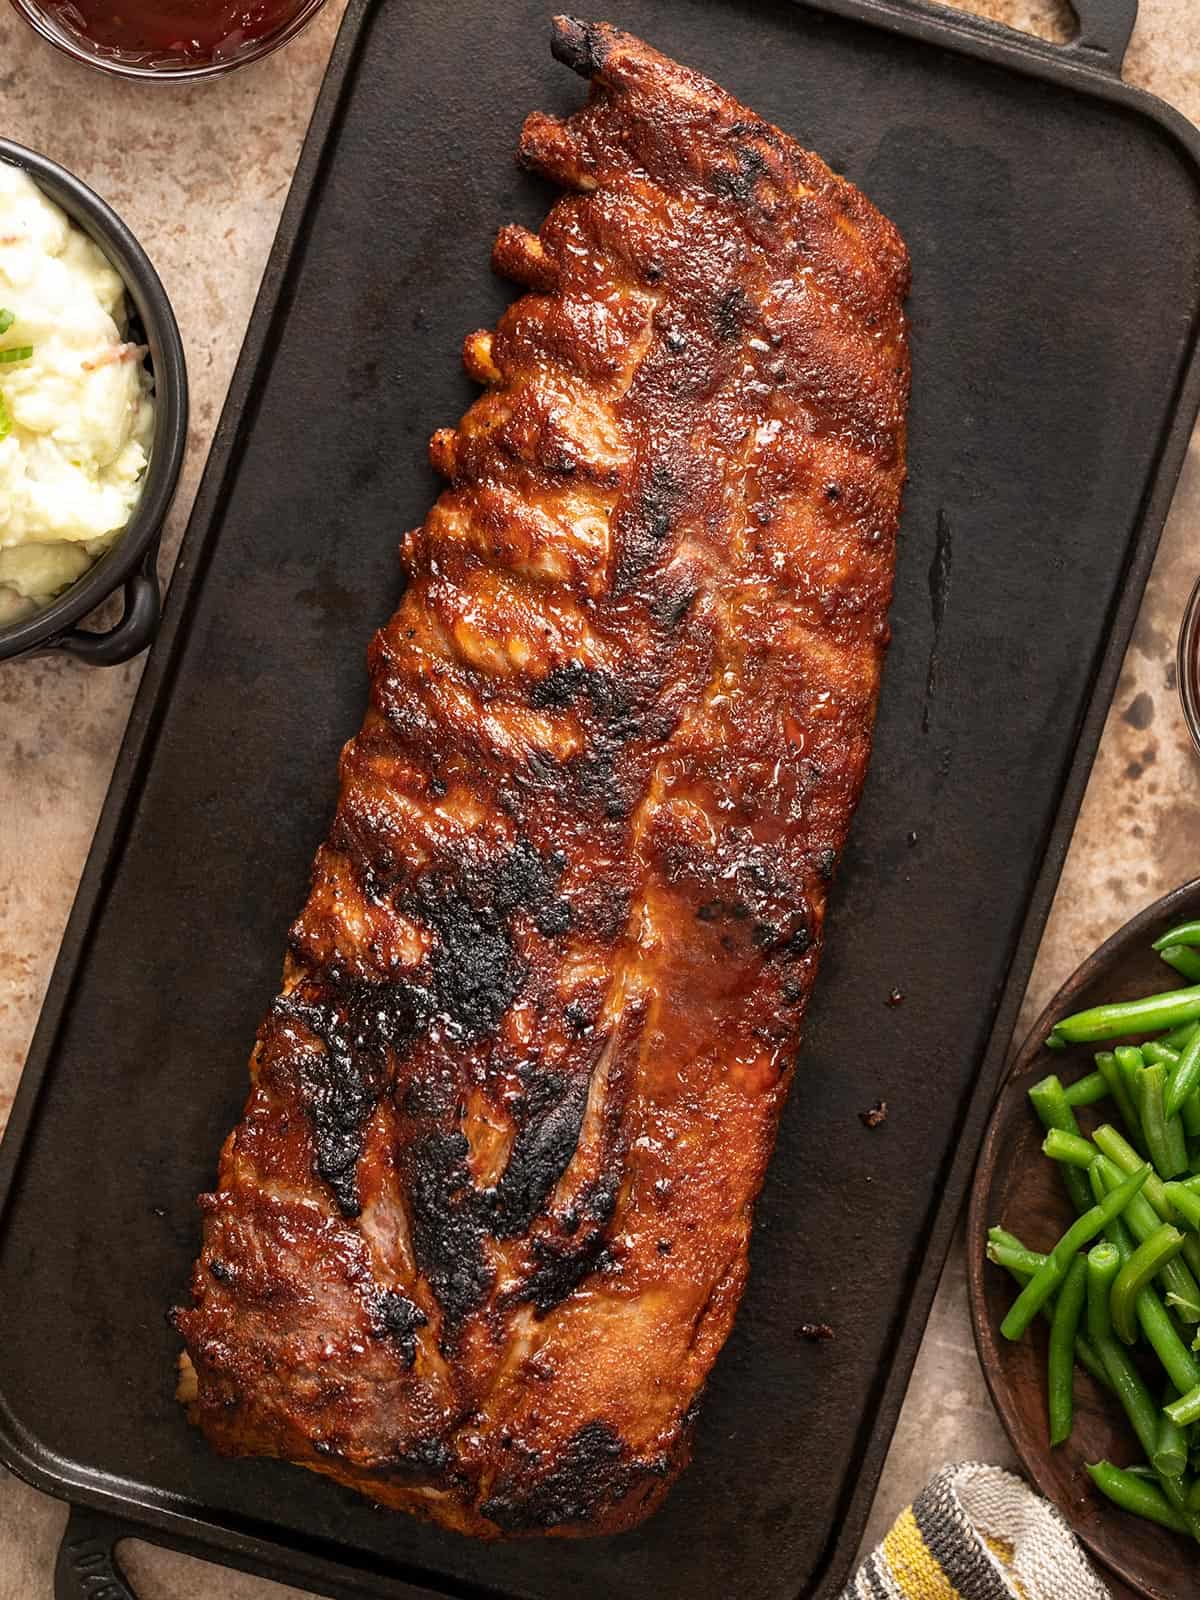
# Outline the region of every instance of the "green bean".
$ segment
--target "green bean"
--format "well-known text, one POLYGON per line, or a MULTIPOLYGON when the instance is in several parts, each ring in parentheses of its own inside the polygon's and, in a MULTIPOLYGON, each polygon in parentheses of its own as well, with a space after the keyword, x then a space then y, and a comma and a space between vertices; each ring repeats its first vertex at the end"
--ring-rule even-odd
POLYGON ((1197 1478, 1191 1485, 1187 1492, 1187 1501, 1189 1509, 1194 1512, 1200 1511, 1200 1478, 1197 1478))
POLYGON ((1200 1180, 1190 1180, 1185 1183, 1169 1183, 1166 1187, 1167 1197, 1182 1222, 1194 1230, 1200 1230, 1200 1194, 1190 1185, 1200 1182, 1200 1180))
POLYGON ((1188 1505, 1187 1487, 1181 1475, 1173 1476, 1158 1474, 1159 1486, 1172 1509, 1185 1520, 1193 1537, 1200 1542, 1200 1517, 1188 1505))
POLYGON ((1200 1387, 1198 1385, 1164 1407, 1164 1414, 1173 1422, 1181 1428, 1186 1427, 1200 1420, 1200 1387))
POLYGON ((1042 1305, 1059 1286, 1076 1252, 1103 1230, 1110 1220, 1124 1211, 1133 1197, 1139 1193, 1149 1175, 1149 1166, 1126 1178, 1119 1187, 1110 1192, 1102 1203, 1093 1207, 1078 1218, 1057 1243, 1044 1264, 1020 1293, 1001 1324, 1001 1334, 1010 1341, 1020 1338, 1042 1305))
POLYGON ((1176 1113, 1200 1086, 1200 1028, 1180 1055, 1166 1098, 1166 1110, 1168 1115, 1176 1113))
POLYGON ((1169 1503, 1160 1489, 1135 1475, 1124 1471, 1105 1461, 1087 1464, 1086 1469, 1098 1489, 1108 1498, 1122 1508, 1174 1531, 1186 1533, 1190 1531, 1187 1522, 1169 1503))
MULTIPOLYGON (((1181 1275, 1186 1269, 1178 1264, 1172 1291, 1178 1295, 1181 1308, 1186 1311, 1189 1320, 1200 1320, 1200 1287, 1194 1275, 1200 1274, 1200 1239, 1188 1235, 1182 1256, 1191 1271, 1186 1283, 1181 1275), (1191 1307, 1196 1307, 1196 1315, 1191 1314, 1191 1307)), ((1096 1145, 1121 1172, 1138 1171, 1142 1163, 1137 1153, 1114 1127, 1107 1123, 1097 1128, 1092 1136, 1096 1145)), ((1164 1221, 1173 1222, 1178 1221, 1178 1215, 1166 1192, 1166 1186, 1155 1173, 1147 1181, 1144 1192, 1146 1204, 1164 1221)), ((1138 1203, 1135 1212, 1129 1219, 1131 1225, 1136 1224, 1139 1241, 1148 1236, 1146 1207, 1138 1203)), ((1111 1180, 1106 1187, 1114 1186, 1111 1180)))
POLYGON ((1093 1104, 1109 1096, 1110 1091, 1108 1085, 1102 1075, 1097 1070, 1066 1086, 1064 1092, 1067 1103, 1073 1108, 1093 1104))
POLYGON ((1059 1020, 1052 1029, 1052 1036, 1062 1043, 1087 1043, 1172 1028, 1185 1022, 1192 1022, 1200 1018, 1200 986, 1189 986, 1128 1001, 1096 1006, 1059 1020))
POLYGON ((1074 1365, 1075 1343, 1087 1288, 1087 1264, 1082 1256, 1076 1254, 1069 1266, 1056 1300, 1051 1326, 1047 1363, 1049 1435, 1052 1448, 1065 1442, 1072 1432, 1074 1401, 1074 1365))
POLYGON ((1165 1111, 1166 1070, 1160 1063, 1139 1068, 1135 1081, 1138 1106, 1148 1153, 1159 1175, 1166 1180, 1188 1171, 1187 1153, 1182 1124, 1177 1117, 1168 1117, 1165 1111))
MULTIPOLYGON (((1144 1164, 1143 1160, 1123 1136, 1110 1124, 1102 1124, 1092 1133, 1092 1139, 1096 1147, 1121 1173, 1128 1174, 1139 1170, 1144 1164)), ((1152 1173, 1147 1179, 1144 1191, 1144 1199, 1163 1221, 1176 1221, 1175 1213, 1165 1193, 1165 1185, 1156 1173, 1152 1173)))
POLYGON ((1129 1046, 1119 1046, 1114 1051, 1118 1072, 1125 1085, 1128 1098, 1134 1109, 1133 1119, 1129 1126, 1131 1135, 1149 1157, 1150 1153, 1146 1145, 1143 1127, 1137 1077, 1144 1063, 1140 1048, 1129 1046))
POLYGON ((1138 1320, 1146 1337, 1171 1381, 1182 1394, 1200 1385, 1200 1365, 1181 1339, 1162 1301, 1154 1290, 1148 1287, 1139 1294, 1137 1302, 1138 1320))
MULTIPOLYGON (((1187 1470, 1188 1462, 1187 1438, 1184 1430, 1164 1408, 1160 1416, 1157 1442, 1151 1457, 1151 1464, 1163 1478, 1178 1478, 1187 1470)), ((1168 1385, 1164 1396, 1165 1407, 1180 1398, 1173 1385, 1168 1385)))
POLYGON ((1091 1141, 1079 1135, 1069 1133, 1057 1128, 1051 1128, 1042 1144, 1043 1153, 1048 1157, 1069 1167, 1080 1169, 1085 1173, 1096 1157, 1097 1151, 1091 1141))
MULTIPOLYGON (((1168 1104, 1171 1098, 1170 1086, 1174 1083, 1182 1058, 1180 1054, 1164 1045, 1152 1041, 1142 1047, 1144 1059, 1149 1063, 1161 1062, 1168 1070, 1168 1104)), ((1193 1090, 1185 1092, 1185 1096, 1177 1108, 1186 1133, 1191 1139, 1200 1135, 1200 1094, 1193 1090)), ((1196 1035, 1200 1039, 1200 1028, 1196 1035)))
POLYGON ((1132 1345, 1137 1338, 1136 1304, 1139 1294, 1182 1249, 1183 1234, 1170 1224, 1162 1223, 1150 1238, 1140 1244, 1129 1261, 1124 1263, 1113 1285, 1111 1303, 1113 1321, 1116 1332, 1126 1344, 1132 1345))
MULTIPOLYGON (((1046 1130, 1056 1130, 1079 1137, 1080 1130, 1073 1111, 1067 1102, 1061 1081, 1052 1073, 1029 1089, 1029 1099, 1046 1130)), ((1061 1167, 1059 1172, 1075 1211, 1082 1213, 1088 1209, 1090 1202, 1088 1187, 1084 1176, 1070 1167, 1061 1167)))
POLYGON ((1153 942, 1151 948, 1157 952, 1176 945, 1200 945, 1200 920, 1193 920, 1175 926, 1153 942))
POLYGON ((1173 1068, 1177 1067, 1181 1057, 1178 1051, 1157 1040, 1152 1040, 1142 1044, 1140 1047, 1145 1063, 1160 1062, 1164 1065, 1173 1068))
MULTIPOLYGON (((1027 1249, 1017 1237, 998 1227, 993 1227, 989 1232, 988 1257, 1003 1267, 1021 1288, 1046 1259, 1041 1253, 1027 1249)), ((1104 1388, 1112 1389, 1104 1365, 1083 1333, 1078 1333, 1075 1342, 1075 1356, 1081 1366, 1104 1388)), ((1053 1306, 1049 1303, 1042 1308, 1042 1314, 1049 1323, 1053 1321, 1053 1306)))
POLYGON ((1089 1339, 1098 1347, 1099 1341, 1112 1338, 1111 1299, 1112 1286, 1121 1267, 1122 1259, 1119 1249, 1112 1242, 1104 1241, 1092 1246, 1087 1255, 1087 1330, 1089 1339))
POLYGON ((1159 952, 1163 961, 1173 968, 1178 974, 1190 983, 1200 982, 1200 952, 1184 945, 1173 945, 1164 948, 1159 952))
MULTIPOLYGON (((1162 1272, 1163 1286, 1169 1302, 1187 1322, 1200 1321, 1200 1285, 1183 1261, 1173 1259, 1166 1264, 1162 1272)), ((1154 1184, 1154 1193, 1159 1202, 1158 1210, 1142 1195, 1136 1196, 1127 1209, 1123 1221, 1138 1242, 1143 1243, 1156 1232, 1164 1210, 1174 1219, 1175 1213, 1165 1195, 1165 1186, 1155 1177, 1146 1181, 1154 1184)), ((1094 1194, 1097 1184, 1110 1193, 1121 1180, 1121 1166, 1102 1154, 1089 1172, 1094 1194)), ((1120 1147, 1107 1137, 1105 1142, 1115 1149, 1120 1147)), ((1185 1243, 1184 1254, 1186 1260, 1188 1247, 1185 1243)))
POLYGON ((1159 1042, 1165 1046, 1177 1051, 1183 1049, 1197 1030, 1197 1023, 1189 1021, 1181 1024, 1161 1035, 1159 1042))
POLYGON ((1116 1104, 1120 1119, 1133 1136, 1140 1138, 1140 1126, 1136 1108, 1112 1052, 1098 1052, 1095 1057, 1097 1069, 1108 1085, 1111 1096, 1116 1104))
POLYGON ((1045 1256, 1021 1246, 1015 1246, 994 1237, 1000 1230, 993 1229, 989 1231, 989 1240, 986 1252, 988 1260, 1010 1272, 1023 1275, 1027 1280, 1044 1264, 1045 1256))

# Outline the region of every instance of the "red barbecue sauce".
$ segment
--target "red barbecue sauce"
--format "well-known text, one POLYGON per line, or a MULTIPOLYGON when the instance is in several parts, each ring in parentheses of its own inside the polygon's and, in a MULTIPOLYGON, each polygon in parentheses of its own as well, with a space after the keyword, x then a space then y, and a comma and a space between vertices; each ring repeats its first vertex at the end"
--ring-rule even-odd
POLYGON ((163 65, 192 66, 236 58, 264 37, 280 30, 303 6, 307 0, 44 0, 45 8, 67 31, 81 37, 96 53, 163 65))

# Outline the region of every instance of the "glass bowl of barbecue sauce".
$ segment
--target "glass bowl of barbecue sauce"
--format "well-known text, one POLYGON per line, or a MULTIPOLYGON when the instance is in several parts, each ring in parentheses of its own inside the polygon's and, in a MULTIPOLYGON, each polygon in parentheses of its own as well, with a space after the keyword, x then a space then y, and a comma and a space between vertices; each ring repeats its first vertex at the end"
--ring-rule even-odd
POLYGON ((12 0, 13 5, 42 37, 77 60, 117 76, 173 81, 218 75, 262 57, 294 37, 324 4, 324 0, 12 0))

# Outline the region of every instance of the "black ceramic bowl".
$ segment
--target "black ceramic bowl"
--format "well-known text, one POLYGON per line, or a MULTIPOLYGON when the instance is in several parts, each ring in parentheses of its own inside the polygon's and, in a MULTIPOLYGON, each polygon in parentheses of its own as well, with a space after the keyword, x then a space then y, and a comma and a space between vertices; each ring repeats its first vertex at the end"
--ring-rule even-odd
POLYGON ((149 349, 148 361, 154 377, 155 416, 150 457, 143 480, 141 496, 123 533, 95 563, 44 610, 0 628, 0 660, 60 649, 94 665, 112 665, 128 659, 148 646, 158 627, 160 602, 155 563, 162 527, 178 481, 186 439, 188 405, 185 361, 178 327, 162 283, 141 246, 115 212, 88 187, 48 158, 0 138, 0 160, 21 168, 98 245, 125 283, 132 309, 149 349), (120 620, 104 633, 82 630, 76 624, 111 594, 124 589, 124 611, 120 620))

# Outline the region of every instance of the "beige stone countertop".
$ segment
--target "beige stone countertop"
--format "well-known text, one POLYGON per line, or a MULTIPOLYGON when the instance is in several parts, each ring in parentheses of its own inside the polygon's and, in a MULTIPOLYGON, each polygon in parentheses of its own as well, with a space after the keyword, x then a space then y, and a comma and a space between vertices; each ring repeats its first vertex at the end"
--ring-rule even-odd
MULTIPOLYGON (((340 0, 334 0, 302 38, 260 65, 209 84, 155 90, 109 81, 58 56, 6 9, 0 12, 0 85, 4 135, 44 151, 90 182, 123 214, 154 258, 177 310, 190 366, 193 405, 187 464, 163 548, 162 574, 168 576, 341 12, 340 0)), ((1200 436, 1194 439, 1127 658, 1027 998, 1027 1016, 1097 943, 1142 905, 1200 869, 1200 814, 1195 799, 1200 766, 1189 745, 1174 690, 1174 643, 1183 602, 1200 565, 1200 436)), ((0 1124, 6 1116, 107 785, 140 671, 140 661, 104 672, 49 658, 0 668, 0 1124)), ((936 1467, 953 1458, 1012 1459, 989 1403, 971 1343, 961 1239, 952 1251, 878 1493, 869 1534, 878 1535, 936 1467)), ((1200 122, 1200 18, 1190 0, 1143 0, 1124 75, 1200 122)), ((65 1512, 0 1469, 0 1600, 31 1600, 47 1594, 65 1512)), ((141 1600, 278 1600, 301 1593, 135 1543, 122 1554, 141 1600)), ((1055 0, 977 0, 967 7, 1012 24, 1062 30, 1066 9, 1055 0)))

